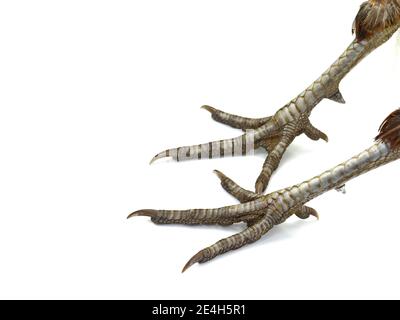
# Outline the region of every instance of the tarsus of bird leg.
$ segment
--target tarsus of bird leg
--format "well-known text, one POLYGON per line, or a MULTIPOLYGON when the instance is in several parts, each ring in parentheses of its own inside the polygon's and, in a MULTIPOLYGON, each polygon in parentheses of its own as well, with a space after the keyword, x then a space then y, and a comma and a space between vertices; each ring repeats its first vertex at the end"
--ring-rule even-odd
POLYGON ((226 252, 240 248, 259 239, 275 226, 281 224, 294 214, 300 218, 305 219, 312 215, 318 217, 317 213, 314 209, 304 206, 307 202, 330 190, 341 187, 350 180, 360 175, 400 158, 400 108, 388 116, 381 126, 379 135, 375 138, 376 142, 370 147, 357 155, 325 172, 308 180, 284 189, 265 195, 260 195, 244 189, 220 172, 216 172, 224 189, 242 202, 242 204, 215 209, 198 209, 181 211, 153 210, 141 210, 134 213, 129 216, 150 216, 155 223, 196 224, 220 224, 224 225, 241 222, 245 222, 248 226, 243 231, 222 240, 200 251, 190 259, 182 271, 186 271, 192 264, 206 262, 226 252))
MULTIPOLYGON (((362 4, 353 26, 356 37, 340 57, 315 81, 301 93, 270 117, 255 119, 246 118, 230 114, 209 106, 203 107, 211 113, 214 120, 227 125, 244 130, 253 128, 252 137, 255 148, 263 147, 267 149, 268 155, 257 180, 255 188, 257 193, 262 194, 265 190, 273 173, 277 168, 286 150, 296 137, 304 133, 313 140, 328 140, 327 135, 313 126, 309 121, 309 117, 313 109, 324 99, 330 99, 339 103, 346 103, 339 89, 339 85, 342 79, 365 57, 388 40, 400 28, 400 0, 391 0, 383 1, 371 0, 362 4)), ((246 148, 246 141, 249 137, 249 132, 235 138, 176 148, 166 150, 153 157, 152 162, 169 156, 178 161, 195 159, 234 156, 247 154, 250 148, 246 148)))

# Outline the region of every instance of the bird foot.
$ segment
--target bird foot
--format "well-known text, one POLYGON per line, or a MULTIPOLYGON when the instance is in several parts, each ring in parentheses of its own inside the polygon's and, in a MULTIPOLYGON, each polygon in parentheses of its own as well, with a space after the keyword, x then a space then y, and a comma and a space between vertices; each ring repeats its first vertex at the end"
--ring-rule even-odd
POLYGON ((246 132, 244 134, 235 138, 176 148, 166 150, 156 155, 151 162, 152 163, 162 158, 170 157, 177 161, 210 158, 218 158, 230 156, 240 156, 254 153, 255 149, 262 148, 266 149, 268 154, 256 183, 255 189, 257 194, 261 194, 266 190, 272 175, 277 168, 285 152, 296 137, 304 133, 306 136, 315 141, 320 139, 328 141, 327 135, 313 126, 310 122, 307 114, 303 114, 298 118, 280 126, 275 118, 275 116, 255 119, 242 117, 224 112, 210 106, 203 106, 202 108, 210 112, 213 119, 218 122, 246 132))
POLYGON ((219 179, 223 188, 234 197, 241 202, 241 204, 214 209, 167 210, 140 210, 130 214, 127 218, 138 217, 150 217, 152 222, 161 225, 175 224, 190 225, 217 225, 226 226, 238 223, 244 223, 248 225, 243 231, 230 237, 223 239, 212 245, 200 251, 189 260, 181 272, 183 272, 196 263, 204 263, 226 252, 237 249, 243 246, 257 241, 275 225, 280 224, 290 216, 295 215, 301 219, 306 219, 312 216, 319 218, 318 213, 314 209, 304 206, 292 208, 284 217, 271 206, 271 195, 261 195, 243 188, 236 183, 221 172, 216 170, 215 172, 219 179))

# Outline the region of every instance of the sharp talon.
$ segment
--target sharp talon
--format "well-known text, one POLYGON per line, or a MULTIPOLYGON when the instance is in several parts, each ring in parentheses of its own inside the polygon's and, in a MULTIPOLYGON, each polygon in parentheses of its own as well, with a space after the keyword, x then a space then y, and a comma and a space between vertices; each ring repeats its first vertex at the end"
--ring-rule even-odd
POLYGON ((311 213, 309 214, 313 216, 318 220, 320 220, 319 214, 316 212, 315 213, 311 213))
POLYGON ((183 273, 188 269, 195 264, 200 262, 202 260, 203 256, 203 255, 202 251, 200 251, 189 260, 186 264, 182 270, 182 274, 183 273))
POLYGON ((325 135, 321 136, 321 139, 328 143, 329 141, 329 140, 328 136, 324 134, 325 135))
POLYGON ((141 215, 137 212, 132 212, 134 213, 129 214, 127 218, 127 219, 131 219, 130 218, 139 216, 141 215))
POLYGON ((151 161, 150 160, 150 165, 151 165, 155 162, 160 159, 165 158, 168 156, 166 152, 165 151, 161 153, 160 153, 153 157, 151 161))
POLYGON ((213 172, 217 175, 220 180, 222 180, 226 178, 226 177, 223 173, 218 170, 214 170, 213 172))
POLYGON ((143 216, 150 217, 154 217, 157 213, 157 211, 155 210, 145 209, 147 210, 140 210, 132 213, 126 218, 129 219, 133 217, 143 216))
POLYGON ((319 216, 318 212, 314 209, 306 206, 304 206, 297 210, 296 209, 295 215, 299 218, 304 220, 310 218, 308 217, 313 216, 318 220, 319 220, 319 216))
POLYGON ((210 106, 206 105, 205 105, 200 108, 203 109, 204 109, 211 113, 213 113, 217 110, 216 109, 210 106))
POLYGON ((157 155, 153 157, 149 164, 151 165, 156 161, 162 158, 159 157, 159 155, 157 155))

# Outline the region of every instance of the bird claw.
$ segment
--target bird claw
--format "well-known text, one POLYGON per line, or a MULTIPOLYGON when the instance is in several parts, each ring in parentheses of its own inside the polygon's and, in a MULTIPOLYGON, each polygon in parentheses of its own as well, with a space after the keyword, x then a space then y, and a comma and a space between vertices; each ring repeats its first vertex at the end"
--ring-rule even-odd
POLYGON ((318 212, 314 209, 306 206, 304 206, 300 208, 295 210, 295 215, 299 218, 304 220, 310 218, 308 217, 313 216, 318 220, 320 219, 319 216, 318 212))
POLYGON ((206 250, 201 250, 188 261, 185 265, 182 270, 182 274, 183 273, 186 271, 192 266, 197 263, 202 263, 202 261, 204 258, 204 251, 206 250))
POLYGON ((135 217, 143 216, 144 217, 154 217, 157 213, 157 211, 156 210, 144 209, 142 210, 136 211, 128 215, 127 219, 129 219, 135 217))

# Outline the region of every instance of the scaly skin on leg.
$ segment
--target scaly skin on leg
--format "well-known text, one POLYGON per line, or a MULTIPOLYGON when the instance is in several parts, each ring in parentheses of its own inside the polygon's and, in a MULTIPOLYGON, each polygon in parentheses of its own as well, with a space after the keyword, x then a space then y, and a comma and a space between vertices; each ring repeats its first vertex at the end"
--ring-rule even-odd
POLYGON ((266 189, 272 174, 277 168, 284 153, 289 146, 298 135, 304 134, 312 140, 322 139, 328 142, 328 136, 311 125, 308 119, 313 109, 324 99, 329 99, 339 103, 345 103, 339 89, 340 82, 354 67, 370 53, 387 41, 400 27, 400 0, 376 1, 371 0, 362 5, 354 24, 354 30, 356 34, 356 38, 345 51, 324 73, 305 90, 270 117, 251 119, 227 113, 209 106, 202 107, 210 112, 214 120, 232 127, 244 130, 253 129, 253 133, 248 132, 237 138, 217 141, 198 145, 169 149, 156 155, 151 162, 166 157, 171 157, 178 161, 196 159, 244 155, 253 150, 247 150, 248 142, 254 140, 254 147, 265 147, 270 154, 256 183, 256 192, 262 194, 266 189), (296 132, 289 134, 287 133, 291 127, 296 127, 296 132))
POLYGON ((293 123, 289 123, 282 132, 282 135, 272 140, 270 144, 268 140, 264 143, 268 153, 267 158, 264 163, 262 170, 256 182, 256 193, 262 194, 269 183, 272 175, 278 167, 285 152, 290 145, 297 136, 303 133, 305 133, 307 137, 315 141, 322 139, 328 142, 328 137, 324 133, 313 126, 306 117, 302 121, 300 120, 297 124, 293 123))
POLYGON ((256 193, 262 194, 267 186, 272 175, 278 166, 286 150, 298 134, 298 130, 294 124, 289 124, 283 131, 282 136, 279 142, 275 146, 268 154, 266 161, 265 161, 261 172, 257 180, 256 185, 256 193))
POLYGON ((326 192, 340 187, 350 180, 363 174, 400 158, 400 109, 391 114, 384 122, 376 139, 376 143, 361 153, 313 178, 287 188, 265 195, 258 195, 242 188, 219 171, 216 172, 224 189, 242 202, 241 204, 214 209, 196 209, 179 211, 169 210, 141 210, 133 213, 128 217, 145 216, 151 217, 153 222, 163 224, 211 224, 228 225, 241 222, 247 222, 247 227, 243 231, 222 240, 200 251, 190 259, 183 269, 184 271, 194 264, 206 262, 226 252, 238 249, 259 239, 275 226, 284 222, 293 215, 305 220, 311 216, 319 217, 314 209, 305 206, 306 203, 326 192))
MULTIPOLYGON (((256 200, 262 198, 263 196, 254 192, 249 191, 241 187, 236 183, 221 172, 217 170, 213 171, 215 172, 221 181, 221 185, 224 189, 226 191, 242 203, 244 203, 256 200)), ((307 219, 311 216, 315 216, 318 220, 319 218, 318 212, 314 209, 306 206, 300 206, 292 209, 293 213, 294 214, 301 219, 307 219)), ((255 219, 246 221, 248 225, 253 224, 261 218, 264 215, 262 214, 255 219)))

